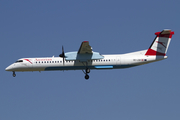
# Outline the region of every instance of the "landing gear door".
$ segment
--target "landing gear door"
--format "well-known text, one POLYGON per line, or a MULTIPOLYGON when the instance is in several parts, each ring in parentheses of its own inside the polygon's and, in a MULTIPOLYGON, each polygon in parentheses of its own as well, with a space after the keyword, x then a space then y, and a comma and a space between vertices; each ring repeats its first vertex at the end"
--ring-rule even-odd
POLYGON ((118 56, 116 58, 116 64, 119 65, 121 64, 121 58, 122 57, 118 56))

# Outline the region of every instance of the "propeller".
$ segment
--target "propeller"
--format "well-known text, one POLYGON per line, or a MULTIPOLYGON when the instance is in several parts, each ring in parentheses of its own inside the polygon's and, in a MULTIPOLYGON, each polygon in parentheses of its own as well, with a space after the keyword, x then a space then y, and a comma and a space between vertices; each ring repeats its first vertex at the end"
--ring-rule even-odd
POLYGON ((63 65, 65 60, 65 55, 63 45, 62 47, 62 54, 61 54, 58 56, 63 58, 63 65))

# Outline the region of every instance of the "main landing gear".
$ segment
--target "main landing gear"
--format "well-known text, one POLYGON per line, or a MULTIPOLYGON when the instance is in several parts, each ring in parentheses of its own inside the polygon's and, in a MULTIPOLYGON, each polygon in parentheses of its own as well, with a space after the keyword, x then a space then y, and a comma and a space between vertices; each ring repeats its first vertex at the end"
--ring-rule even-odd
POLYGON ((16 77, 15 71, 13 71, 13 77, 16 77))
POLYGON ((90 73, 90 69, 86 68, 85 72, 83 71, 85 75, 85 79, 88 80, 89 78, 88 72, 89 73, 90 73))
POLYGON ((89 78, 88 72, 89 73, 90 73, 90 69, 88 67, 88 62, 84 62, 86 63, 82 62, 82 64, 86 67, 85 71, 81 70, 83 71, 85 75, 85 79, 88 80, 89 78))

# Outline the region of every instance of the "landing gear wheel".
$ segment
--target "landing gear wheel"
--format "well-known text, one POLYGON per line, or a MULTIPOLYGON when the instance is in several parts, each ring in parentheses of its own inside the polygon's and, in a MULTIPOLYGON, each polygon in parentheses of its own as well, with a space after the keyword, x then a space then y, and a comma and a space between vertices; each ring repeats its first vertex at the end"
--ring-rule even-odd
POLYGON ((89 75, 86 74, 85 77, 86 81, 87 80, 89 79, 89 75))
POLYGON ((14 71, 13 73, 13 77, 16 77, 16 75, 14 71))
POLYGON ((86 73, 90 73, 90 69, 86 68, 86 73))

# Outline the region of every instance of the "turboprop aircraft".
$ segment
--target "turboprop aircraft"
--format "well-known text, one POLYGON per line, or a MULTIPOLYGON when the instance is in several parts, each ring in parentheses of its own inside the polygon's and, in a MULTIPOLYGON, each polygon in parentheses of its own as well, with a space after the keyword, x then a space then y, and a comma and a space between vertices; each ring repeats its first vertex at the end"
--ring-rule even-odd
POLYGON ((91 46, 90 46, 88 41, 83 41, 78 51, 65 53, 63 46, 62 49, 62 53, 57 57, 35 58, 22 58, 18 60, 14 63, 9 66, 4 70, 8 71, 12 71, 13 73, 13 77, 17 76, 16 75, 15 72, 26 71, 42 71, 61 70, 61 71, 68 70, 81 70, 83 71, 85 75, 85 79, 89 79, 89 74, 91 69, 97 69, 95 70, 106 69, 117 69, 133 67, 149 63, 154 62, 165 59, 167 58, 166 54, 173 34, 175 33, 169 29, 165 29, 161 32, 156 32, 155 34, 156 36, 153 42, 149 48, 150 49, 130 53, 122 54, 101 55, 99 52, 93 52, 91 46))

